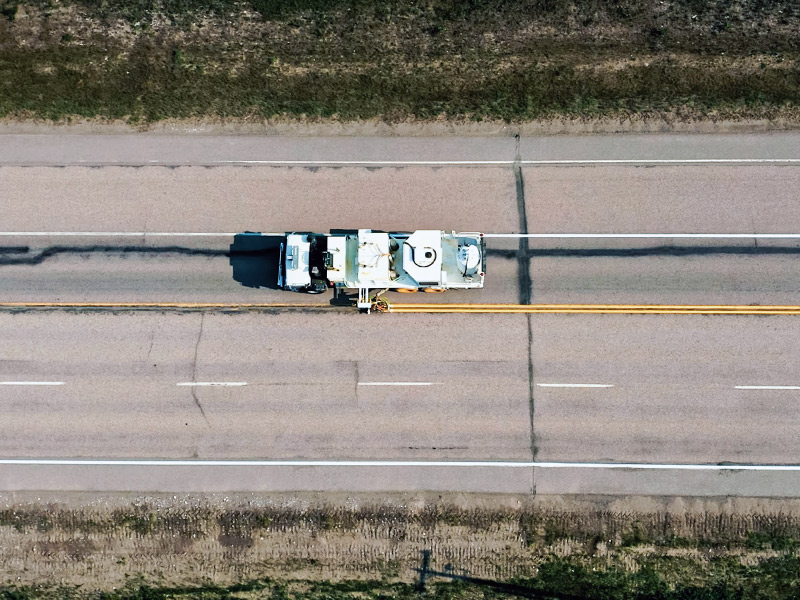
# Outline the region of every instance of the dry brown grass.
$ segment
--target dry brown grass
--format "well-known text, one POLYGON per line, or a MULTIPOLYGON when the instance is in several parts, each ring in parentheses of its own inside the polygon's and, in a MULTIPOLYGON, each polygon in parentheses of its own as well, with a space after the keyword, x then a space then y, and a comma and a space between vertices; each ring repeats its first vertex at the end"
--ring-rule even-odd
POLYGON ((551 556, 603 564, 625 564, 632 573, 651 561, 685 560, 699 568, 712 556, 741 564, 794 553, 800 548, 800 515, 781 506, 762 506, 744 513, 718 507, 709 511, 625 508, 568 503, 560 508, 539 503, 424 501, 351 500, 342 504, 283 497, 242 500, 195 497, 167 497, 129 502, 97 502, 90 504, 29 502, 13 504, 0 512, 0 569, 8 580, 31 584, 53 579, 70 584, 87 584, 105 588, 122 585, 128 577, 139 574, 165 585, 191 585, 203 581, 225 586, 244 580, 291 577, 314 580, 382 579, 412 581, 422 548, 433 550, 435 568, 451 562, 476 576, 503 580, 532 577, 551 556))
POLYGON ((301 0, 279 3, 263 0, 248 5, 227 0, 199 4, 191 1, 78 3, 54 4, 39 0, 18 5, 11 20, 0 18, 0 115, 33 118, 102 117, 136 122, 211 117, 243 122, 270 118, 362 120, 376 118, 387 121, 447 119, 524 121, 562 117, 579 118, 671 115, 672 119, 798 119, 800 86, 800 7, 791 1, 620 0, 612 2, 529 0, 435 1, 415 4, 389 0, 301 0))

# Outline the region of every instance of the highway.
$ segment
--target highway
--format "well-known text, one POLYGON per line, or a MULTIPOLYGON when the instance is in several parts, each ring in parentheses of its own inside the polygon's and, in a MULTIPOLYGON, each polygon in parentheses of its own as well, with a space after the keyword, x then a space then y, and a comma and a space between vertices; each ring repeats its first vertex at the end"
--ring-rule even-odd
POLYGON ((232 252, 233 233, 367 227, 404 230, 439 228, 496 233, 673 233, 676 238, 490 238, 486 290, 395 298, 401 302, 480 303, 800 304, 800 239, 682 238, 687 233, 800 234, 800 136, 789 134, 720 136, 603 136, 594 138, 334 139, 164 136, 0 136, 0 186, 4 211, 0 236, 0 302, 197 302, 314 304, 306 308, 238 312, 5 310, 0 311, 0 490, 266 491, 271 490, 431 490, 560 494, 799 495, 797 403, 800 399, 798 320, 791 316, 404 314, 361 315, 329 304, 330 297, 296 295, 252 286, 262 258, 232 252))

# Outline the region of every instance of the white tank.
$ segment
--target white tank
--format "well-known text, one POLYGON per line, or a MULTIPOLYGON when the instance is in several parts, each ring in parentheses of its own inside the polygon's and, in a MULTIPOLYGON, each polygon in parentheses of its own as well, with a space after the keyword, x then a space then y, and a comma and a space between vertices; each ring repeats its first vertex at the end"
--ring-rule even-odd
POLYGON ((458 248, 457 259, 461 270, 465 272, 477 268, 481 259, 480 252, 477 246, 471 245, 463 245, 458 248))

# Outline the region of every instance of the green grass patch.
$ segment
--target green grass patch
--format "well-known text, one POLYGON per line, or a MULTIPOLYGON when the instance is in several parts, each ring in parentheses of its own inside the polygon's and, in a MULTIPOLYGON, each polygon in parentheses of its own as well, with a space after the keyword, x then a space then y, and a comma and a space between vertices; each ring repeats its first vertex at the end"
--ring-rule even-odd
MULTIPOLYGON (((667 570, 665 575, 660 565, 643 565, 634 572, 617 566, 552 557, 542 565, 536 578, 514 580, 514 584, 545 595, 563 595, 591 600, 685 600, 689 599, 720 600, 751 598, 766 600, 793 598, 800 592, 800 557, 784 557, 765 560, 758 565, 745 567, 726 560, 712 560, 708 564, 677 576, 667 570)), ((167 600, 200 599, 204 600, 259 599, 281 600, 392 599, 405 600, 414 598, 444 600, 494 599, 509 597, 504 592, 471 583, 430 580, 425 591, 420 591, 414 583, 390 582, 383 580, 353 580, 337 582, 288 580, 284 581, 261 580, 244 582, 229 586, 207 585, 176 587, 161 586, 133 576, 121 590, 87 590, 80 587, 60 586, 0 586, 0 598, 7 600, 95 599, 100 600, 167 600)))
POLYGON ((0 117, 29 116, 55 120, 71 117, 125 119, 135 122, 213 116, 227 118, 317 117, 356 120, 379 118, 474 118, 522 121, 565 116, 569 117, 646 113, 688 108, 698 115, 718 110, 747 114, 794 106, 800 95, 800 69, 766 68, 751 72, 714 71, 713 67, 680 65, 663 59, 646 66, 633 65, 614 72, 582 71, 568 64, 523 66, 496 73, 478 68, 467 78, 458 69, 425 67, 401 73, 390 64, 364 67, 355 72, 345 69, 287 74, 275 68, 269 57, 253 55, 238 73, 211 71, 207 67, 215 58, 206 54, 140 44, 122 59, 107 61, 105 53, 93 48, 56 48, 35 52, 18 50, 0 54, 0 117), (86 65, 103 65, 89 70, 86 65))
POLYGON ((55 563, 75 566, 100 565, 105 554, 119 558, 114 568, 130 575, 121 589, 92 589, 88 581, 82 586, 18 586, 7 580, 0 588, 0 599, 56 599, 259 599, 288 600, 428 598, 461 600, 504 597, 500 591, 432 578, 428 590, 421 595, 411 582, 417 552, 429 542, 438 546, 434 559, 437 570, 450 560, 456 567, 508 573, 509 561, 526 577, 508 582, 548 594, 601 599, 658 599, 662 600, 755 598, 767 600, 800 597, 800 559, 796 540, 800 539, 800 518, 782 512, 749 514, 640 512, 630 513, 598 509, 573 511, 536 508, 465 508, 442 502, 414 508, 404 505, 362 505, 357 508, 319 504, 304 506, 229 506, 189 505, 179 502, 170 506, 140 503, 106 509, 62 509, 54 505, 28 505, 0 510, 0 535, 9 548, 37 548, 25 556, 31 569, 52 569, 55 563), (195 585, 173 585, 155 568, 149 579, 135 574, 131 559, 131 539, 136 547, 147 548, 154 565, 199 565, 215 559, 223 573, 267 574, 305 572, 306 580, 248 579, 244 576, 236 585, 223 585, 206 574, 197 574, 195 585), (278 570, 264 570, 264 559, 249 553, 268 535, 278 546, 296 543, 305 550, 275 561, 278 570), (447 549, 450 541, 462 538, 488 541, 485 556, 465 559, 447 549), (315 573, 324 576, 327 569, 347 571, 347 566, 377 579, 345 579, 337 581, 314 580, 315 573), (390 559, 363 559, 377 547, 406 548, 390 559), (344 541, 350 549, 332 558, 326 549, 344 541))

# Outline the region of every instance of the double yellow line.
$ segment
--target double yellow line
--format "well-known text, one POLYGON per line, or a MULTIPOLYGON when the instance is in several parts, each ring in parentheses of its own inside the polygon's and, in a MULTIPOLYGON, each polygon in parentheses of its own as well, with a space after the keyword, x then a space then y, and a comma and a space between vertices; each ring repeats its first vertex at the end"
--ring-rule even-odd
POLYGON ((770 305, 766 306, 746 305, 647 305, 625 304, 539 304, 525 305, 503 304, 401 304, 389 303, 387 311, 395 313, 539 313, 564 314, 691 314, 714 315, 800 315, 800 306, 786 305, 770 305))
POLYGON ((190 303, 168 302, 0 302, 0 309, 17 308, 23 309, 34 308, 75 309, 128 309, 132 310, 143 309, 199 309, 212 310, 216 309, 225 310, 252 309, 293 308, 330 308, 329 304, 313 303, 190 303))
MULTIPOLYGON (((501 314, 518 313, 527 314, 536 313, 559 314, 685 314, 716 315, 800 315, 800 305, 656 305, 630 304, 537 304, 527 305, 505 304, 459 304, 387 303, 381 310, 394 313, 490 313, 501 314)), ((53 309, 78 310, 82 309, 111 310, 263 310, 289 308, 324 309, 335 308, 328 304, 316 303, 192 303, 170 302, 0 302, 0 309, 53 309)))

